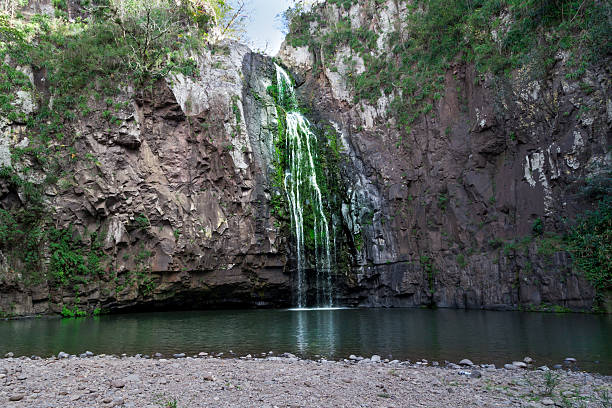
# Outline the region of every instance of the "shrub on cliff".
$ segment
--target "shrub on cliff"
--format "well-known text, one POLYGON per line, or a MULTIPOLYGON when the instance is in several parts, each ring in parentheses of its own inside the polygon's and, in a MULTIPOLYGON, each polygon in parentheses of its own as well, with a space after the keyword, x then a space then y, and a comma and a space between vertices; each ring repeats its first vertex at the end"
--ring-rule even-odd
POLYGON ((387 43, 380 49, 373 33, 368 27, 356 27, 345 11, 359 3, 363 12, 372 13, 385 1, 377 0, 328 0, 322 5, 316 6, 311 10, 295 7, 284 14, 289 31, 286 42, 294 47, 308 46, 311 51, 324 57, 315 59, 315 64, 324 63, 328 69, 334 70, 334 56, 340 45, 348 45, 352 51, 363 59, 366 70, 360 74, 351 69, 346 78, 354 89, 356 102, 367 101, 374 103, 384 94, 391 98, 390 114, 395 117, 398 128, 409 132, 413 123, 423 114, 427 114, 432 109, 432 102, 440 98, 444 82, 443 74, 450 64, 461 59, 475 64, 480 71, 503 75, 536 60, 541 75, 554 63, 554 55, 559 49, 573 52, 577 72, 570 74, 577 78, 583 74, 588 63, 612 53, 612 26, 610 18, 612 7, 610 1, 590 0, 424 0, 394 2, 403 5, 409 10, 394 32, 389 33, 387 43), (324 9, 334 4, 344 12, 336 22, 326 21, 324 9))
POLYGON ((568 236, 569 249, 572 254, 576 266, 583 271, 586 277, 593 285, 600 296, 607 292, 612 290, 612 196, 607 196, 601 200, 593 211, 589 211, 578 218, 577 224, 568 236))

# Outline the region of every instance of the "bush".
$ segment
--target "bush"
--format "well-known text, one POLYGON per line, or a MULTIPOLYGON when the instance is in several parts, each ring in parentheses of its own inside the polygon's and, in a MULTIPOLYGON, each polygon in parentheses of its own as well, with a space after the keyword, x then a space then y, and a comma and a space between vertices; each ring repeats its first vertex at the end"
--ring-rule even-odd
POLYGON ((72 278, 77 275, 84 276, 88 274, 88 270, 85 259, 82 252, 82 244, 80 238, 75 235, 72 228, 59 230, 52 228, 49 232, 49 249, 50 255, 49 272, 52 277, 58 282, 65 285, 69 283, 72 278))
POLYGON ((608 196, 600 201, 596 209, 592 211, 588 211, 579 218, 576 225, 568 236, 569 249, 577 267, 584 272, 585 276, 593 285, 599 294, 612 290, 612 197, 608 196))

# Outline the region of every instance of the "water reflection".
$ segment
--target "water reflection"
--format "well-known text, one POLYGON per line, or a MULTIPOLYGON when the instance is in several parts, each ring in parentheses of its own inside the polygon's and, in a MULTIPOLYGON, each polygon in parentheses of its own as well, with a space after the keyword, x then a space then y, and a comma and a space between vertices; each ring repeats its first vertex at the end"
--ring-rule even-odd
POLYGON ((300 354, 304 354, 308 348, 308 343, 306 337, 306 328, 305 324, 306 316, 305 318, 306 312, 299 310, 297 310, 294 316, 296 317, 297 321, 297 328, 296 332, 297 348, 300 354))
POLYGON ((328 357, 336 355, 336 344, 339 340, 340 334, 338 330, 339 326, 334 323, 335 315, 334 311, 341 309, 326 308, 322 309, 290 309, 289 311, 294 313, 294 318, 296 330, 296 349, 302 355, 321 355, 328 357))
POLYGON ((59 352, 80 353, 86 350, 109 354, 163 353, 234 352, 242 355, 273 351, 277 353, 288 352, 307 357, 319 355, 331 358, 344 358, 351 354, 367 356, 378 354, 384 358, 444 360, 457 361, 467 357, 474 361, 500 364, 530 356, 542 364, 555 364, 570 356, 577 358, 582 368, 612 374, 612 316, 442 310, 386 309, 343 309, 339 310, 308 310, 214 311, 138 314, 107 316, 91 319, 40 319, 0 322, 0 356, 9 351, 19 354, 48 356, 59 352))

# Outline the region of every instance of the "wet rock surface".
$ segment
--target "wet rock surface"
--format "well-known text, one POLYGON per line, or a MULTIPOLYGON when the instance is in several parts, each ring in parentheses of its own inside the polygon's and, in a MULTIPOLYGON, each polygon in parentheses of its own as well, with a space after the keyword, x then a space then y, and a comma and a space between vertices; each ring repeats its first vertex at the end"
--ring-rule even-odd
POLYGON ((591 407, 597 407, 611 391, 610 378, 578 372, 559 372, 553 394, 547 394, 544 373, 537 371, 516 371, 487 369, 464 371, 457 369, 430 367, 398 362, 365 363, 300 360, 296 358, 271 357, 266 359, 226 359, 206 358, 159 359, 155 360, 130 357, 97 356, 85 359, 56 360, 0 359, 0 369, 9 373, 0 383, 0 405, 8 407, 131 407, 138 408, 167 406, 190 407, 290 407, 327 407, 331 406, 364 407, 418 406, 429 407, 538 407, 576 401, 591 407), (26 376, 26 380, 17 380, 16 376, 26 376))

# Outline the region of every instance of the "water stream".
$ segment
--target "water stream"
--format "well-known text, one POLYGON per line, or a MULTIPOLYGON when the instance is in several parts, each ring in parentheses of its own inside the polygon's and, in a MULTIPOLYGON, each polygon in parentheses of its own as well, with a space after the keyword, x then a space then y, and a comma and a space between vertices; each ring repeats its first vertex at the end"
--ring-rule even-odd
POLYGON ((313 251, 314 265, 316 272, 316 307, 333 307, 333 295, 331 261, 330 226, 324 208, 324 200, 317 171, 317 139, 308 120, 298 110, 298 105, 293 84, 287 72, 277 65, 276 69, 278 97, 278 103, 283 108, 285 128, 284 132, 286 163, 283 184, 290 211, 291 227, 295 240, 297 270, 296 285, 297 307, 302 308, 307 306, 307 294, 308 286, 307 271, 309 270, 308 251, 313 251))

